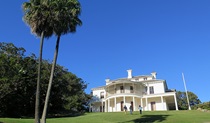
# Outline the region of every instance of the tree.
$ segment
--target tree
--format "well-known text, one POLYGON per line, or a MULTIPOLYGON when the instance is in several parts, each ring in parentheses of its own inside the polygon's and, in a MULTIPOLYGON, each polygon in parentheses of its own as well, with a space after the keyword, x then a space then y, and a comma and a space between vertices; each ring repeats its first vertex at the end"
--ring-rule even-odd
POLYGON ((90 96, 85 93, 84 92, 87 86, 87 85, 82 79, 71 73, 66 69, 58 65, 57 65, 55 69, 54 77, 53 82, 51 94, 49 102, 49 108, 51 113, 61 114, 65 115, 65 113, 74 115, 76 114, 80 114, 84 112, 86 106, 90 96))
MULTIPOLYGON (((177 91, 177 101, 179 110, 187 110, 188 108, 188 106, 186 94, 185 92, 177 91)), ((196 95, 192 92, 188 91, 188 94, 190 106, 194 106, 201 103, 202 102, 198 99, 197 95, 196 95)))
MULTIPOLYGON (((34 112, 35 105, 36 87, 37 74, 38 60, 34 54, 27 56, 24 55, 26 49, 16 47, 10 43, 0 43, 0 103, 0 116, 8 117, 12 117, 33 116, 34 112)), ((49 102, 49 113, 51 116, 55 116, 55 114, 61 114, 58 116, 65 116, 70 114, 72 115, 79 114, 83 113, 84 110, 90 97, 85 92, 87 85, 83 80, 67 70, 65 67, 57 65, 55 68, 54 77, 52 87, 51 98, 49 102)), ((42 75, 41 79, 42 83, 40 83, 40 107, 43 108, 44 106, 44 101, 46 96, 45 94, 48 87, 48 83, 50 75, 52 65, 53 64, 46 60, 42 60, 42 75)))
POLYGON ((30 26, 31 30, 31 32, 39 37, 42 37, 40 38, 40 42, 39 61, 38 72, 37 81, 36 97, 35 112, 35 123, 40 123, 39 111, 40 99, 40 86, 41 68, 43 47, 44 37, 49 38, 53 33, 51 26, 49 26, 50 14, 50 8, 48 2, 45 0, 30 0, 30 2, 27 2, 23 3, 23 7, 24 13, 25 13, 23 18, 26 23, 30 26))
POLYGON ((53 29, 54 33, 57 37, 56 45, 55 50, 53 62, 51 72, 48 88, 43 111, 42 116, 42 123, 46 123, 46 117, 48 105, 51 89, 54 73, 54 71, 56 64, 58 53, 59 48, 60 36, 65 34, 70 33, 76 32, 76 29, 77 25, 81 25, 82 23, 80 19, 77 17, 80 15, 81 11, 80 3, 76 0, 51 0, 52 4, 49 5, 51 5, 52 17, 51 24, 53 24, 53 29))
POLYGON ((34 104, 32 100, 33 100, 34 88, 34 84, 36 68, 36 61, 34 55, 27 57, 24 56, 25 50, 24 48, 18 48, 13 45, 14 44, 8 43, 9 44, 4 43, 0 43, 0 70, 1 68, 0 75, 0 115, 5 116, 16 117, 20 117, 21 115, 25 115, 30 114, 31 110, 31 105, 34 104), (30 97, 31 98, 26 98, 26 97, 30 97))

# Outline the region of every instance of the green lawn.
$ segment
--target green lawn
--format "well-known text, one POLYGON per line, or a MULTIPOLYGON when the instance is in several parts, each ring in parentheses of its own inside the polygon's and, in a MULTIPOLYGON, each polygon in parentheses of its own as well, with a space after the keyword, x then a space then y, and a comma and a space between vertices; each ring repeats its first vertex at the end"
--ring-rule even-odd
MULTIPOLYGON (((133 115, 130 115, 129 112, 125 115, 124 112, 110 113, 88 113, 84 115, 75 117, 55 118, 51 118, 47 119, 47 123, 161 123, 210 123, 210 112, 192 111, 155 111, 153 112, 145 112, 141 115, 140 116, 139 112, 134 112, 133 115)), ((0 118, 0 123, 34 123, 34 119, 25 119, 5 118, 0 118)))

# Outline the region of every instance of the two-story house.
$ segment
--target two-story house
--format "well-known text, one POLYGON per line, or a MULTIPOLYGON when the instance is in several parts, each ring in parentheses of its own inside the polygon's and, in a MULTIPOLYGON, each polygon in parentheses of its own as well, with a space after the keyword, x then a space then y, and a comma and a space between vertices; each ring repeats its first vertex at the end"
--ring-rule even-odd
POLYGON ((178 110, 177 102, 176 97, 176 92, 177 91, 168 89, 167 84, 165 80, 157 79, 156 78, 156 72, 152 72, 151 75, 132 76, 132 69, 128 70, 127 69, 128 75, 126 78, 122 78, 114 80, 106 79, 106 85, 101 87, 92 88, 92 92, 93 98, 90 104, 90 111, 95 112, 117 112, 125 110, 123 108, 125 104, 129 108, 131 104, 133 108, 133 111, 138 111, 138 106, 141 105, 144 111, 166 110, 178 110))

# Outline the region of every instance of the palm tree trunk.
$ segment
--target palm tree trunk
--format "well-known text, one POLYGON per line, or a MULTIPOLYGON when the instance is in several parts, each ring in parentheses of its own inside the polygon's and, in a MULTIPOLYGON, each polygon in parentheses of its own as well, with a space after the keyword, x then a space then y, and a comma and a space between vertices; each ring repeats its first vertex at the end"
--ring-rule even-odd
POLYGON ((44 30, 41 34, 40 45, 39 59, 38 70, 37 84, 36 95, 35 110, 35 123, 40 123, 40 115, 39 117, 40 113, 40 85, 41 71, 42 57, 43 44, 44 40, 44 30))
POLYGON ((56 64, 58 54, 59 46, 60 38, 60 34, 57 38, 55 51, 54 54, 53 64, 52 65, 50 78, 48 86, 47 95, 46 93, 45 103, 42 115, 41 122, 42 123, 46 123, 46 118, 48 105, 50 93, 51 92, 51 88, 53 79, 54 71, 56 64))

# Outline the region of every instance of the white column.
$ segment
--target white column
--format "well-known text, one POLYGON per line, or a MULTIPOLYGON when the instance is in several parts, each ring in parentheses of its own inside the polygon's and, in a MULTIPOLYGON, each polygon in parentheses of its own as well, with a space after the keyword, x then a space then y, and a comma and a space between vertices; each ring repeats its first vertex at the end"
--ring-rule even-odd
POLYGON ((109 87, 108 88, 108 95, 106 96, 110 96, 109 87))
POLYGON ((148 98, 146 96, 146 102, 147 112, 149 110, 148 103, 148 98))
POLYGON ((116 84, 114 86, 114 93, 116 94, 117 93, 116 84))
POLYGON ((133 82, 133 92, 134 94, 135 92, 135 88, 134 87, 135 87, 133 82))
POLYGON ((164 106, 163 100, 163 96, 161 96, 161 101, 163 110, 162 108, 163 111, 165 109, 164 106))
POLYGON ((123 100, 124 106, 125 104, 125 97, 124 95, 123 100))
POLYGON ((103 100, 101 104, 102 106, 102 112, 104 112, 103 107, 103 100))
POLYGON ((177 99, 176 98, 176 94, 174 94, 174 97, 176 110, 178 110, 177 99))
POLYGON ((135 111, 136 104, 135 103, 135 99, 133 95, 133 111, 135 111))
POLYGON ((143 101, 141 97, 141 107, 143 107, 143 101))
POLYGON ((125 84, 123 82, 123 91, 125 94, 125 84))
POLYGON ((105 112, 107 112, 107 100, 105 100, 105 112))
POLYGON ((110 99, 108 99, 108 112, 110 112, 110 99))
POLYGON ((149 84, 147 82, 147 95, 149 95, 149 84))
POLYGON ((115 98, 115 103, 114 101, 115 105, 114 103, 115 107, 115 113, 117 110, 116 100, 116 96, 115 98))

